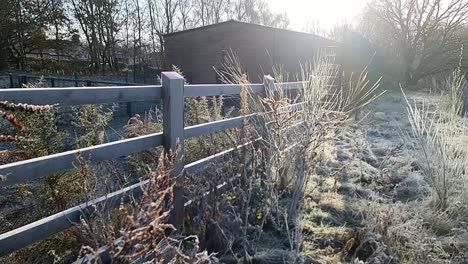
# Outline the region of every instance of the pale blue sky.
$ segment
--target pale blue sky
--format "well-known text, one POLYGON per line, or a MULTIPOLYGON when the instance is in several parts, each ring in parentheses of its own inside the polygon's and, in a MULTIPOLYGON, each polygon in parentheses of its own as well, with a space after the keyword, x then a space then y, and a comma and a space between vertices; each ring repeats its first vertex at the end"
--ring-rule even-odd
POLYGON ((354 17, 360 13, 365 6, 368 0, 267 0, 272 10, 276 12, 287 12, 291 22, 290 25, 291 29, 298 30, 303 30, 305 25, 308 23, 317 23, 322 27, 326 29, 330 29, 335 25, 343 22, 344 21, 351 21, 354 17))

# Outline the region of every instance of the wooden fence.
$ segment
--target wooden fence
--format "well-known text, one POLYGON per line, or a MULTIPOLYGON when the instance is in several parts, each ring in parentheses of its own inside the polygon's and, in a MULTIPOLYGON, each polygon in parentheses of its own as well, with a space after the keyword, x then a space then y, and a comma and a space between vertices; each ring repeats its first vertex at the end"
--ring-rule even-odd
MULTIPOLYGON (((120 157, 161 146, 167 151, 179 145, 179 149, 184 150, 184 140, 232 128, 238 128, 243 126, 246 119, 252 118, 255 114, 220 120, 188 127, 184 127, 184 98, 189 97, 231 95, 239 95, 243 86, 239 84, 205 85, 186 85, 183 77, 174 72, 163 72, 161 86, 82 87, 62 88, 0 89, 0 100, 18 103, 24 103, 40 105, 49 104, 56 104, 60 106, 130 102, 136 102, 163 99, 163 132, 103 144, 3 165, 0 166, 0 175, 4 176, 4 180, 0 182, 0 187, 10 186, 28 181, 35 180, 48 175, 74 168, 74 163, 78 155, 92 162, 96 162, 115 159, 120 157)), ((42 219, 0 235, 0 257, 8 254, 73 226, 80 222, 80 218, 90 214, 95 207, 101 205, 117 207, 122 200, 131 196, 136 197, 140 196, 147 180, 125 188, 42 219)), ((192 173, 201 171, 212 163, 225 160, 232 156, 238 149, 247 146, 242 145, 186 165, 182 159, 183 153, 179 150, 179 158, 173 173, 177 175, 184 170, 188 173, 192 173)), ((285 90, 303 89, 304 83, 300 82, 286 83, 274 83, 274 79, 269 76, 264 76, 264 84, 248 84, 247 89, 252 93, 263 94, 267 85, 270 89, 281 86, 285 90)), ((181 225, 183 218, 185 203, 182 190, 175 190, 173 217, 175 226, 181 225)), ((290 106, 287 111, 296 111, 301 109, 301 104, 290 106)))
POLYGON ((13 74, 9 74, 9 80, 11 88, 16 87, 21 87, 26 84, 32 81, 35 82, 42 80, 46 82, 51 87, 60 87, 59 82, 74 83, 75 87, 84 86, 90 87, 91 86, 114 85, 142 85, 142 83, 129 82, 127 77, 125 81, 118 81, 100 80, 84 79, 80 78, 76 75, 72 78, 61 77, 53 76, 37 76, 33 75, 21 74, 14 76, 13 74), (15 83, 15 79, 17 80, 15 83))

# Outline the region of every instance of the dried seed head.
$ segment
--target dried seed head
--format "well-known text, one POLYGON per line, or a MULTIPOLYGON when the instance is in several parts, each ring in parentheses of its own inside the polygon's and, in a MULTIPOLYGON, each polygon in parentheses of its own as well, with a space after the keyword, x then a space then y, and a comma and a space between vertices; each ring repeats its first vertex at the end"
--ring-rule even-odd
POLYGON ((33 105, 22 103, 17 104, 6 101, 0 101, 0 108, 7 111, 14 112, 26 112, 33 113, 50 111, 53 107, 52 105, 33 105))
POLYGON ((27 141, 27 139, 23 137, 19 136, 4 135, 0 135, 0 141, 9 143, 13 143, 14 144, 23 142, 27 141))
POLYGON ((24 123, 17 119, 15 115, 11 114, 1 111, 0 112, 0 116, 2 117, 6 120, 12 125, 17 128, 21 130, 26 130, 26 126, 24 123))

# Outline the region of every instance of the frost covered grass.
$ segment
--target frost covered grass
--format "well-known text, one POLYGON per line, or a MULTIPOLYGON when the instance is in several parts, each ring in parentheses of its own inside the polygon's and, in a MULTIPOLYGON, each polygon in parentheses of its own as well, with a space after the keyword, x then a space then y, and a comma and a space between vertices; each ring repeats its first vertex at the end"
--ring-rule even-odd
POLYGON ((446 83, 448 93, 441 96, 441 100, 432 103, 423 101, 419 106, 412 103, 407 99, 409 118, 412 128, 412 135, 416 140, 419 147, 421 167, 432 190, 431 199, 431 207, 435 213, 442 213, 451 215, 456 219, 465 219, 468 215, 468 197, 466 189, 468 182, 468 152, 465 150, 468 142, 468 121, 461 115, 463 87, 465 86, 464 76, 458 69, 446 83))
POLYGON ((451 76, 441 83, 437 90, 442 91, 442 94, 404 95, 409 123, 407 127, 399 126, 405 144, 408 160, 408 165, 400 166, 407 175, 394 189, 397 195, 401 190, 401 186, 405 186, 405 193, 413 196, 416 199, 382 202, 382 197, 377 195, 362 203, 366 226, 381 237, 392 254, 398 257, 401 263, 466 263, 468 257, 466 253, 468 249, 468 227, 466 223, 468 215, 468 198, 466 190, 468 182, 468 153, 466 149, 468 138, 467 119, 461 115, 462 103, 462 92, 465 85, 464 75, 457 69, 451 76))

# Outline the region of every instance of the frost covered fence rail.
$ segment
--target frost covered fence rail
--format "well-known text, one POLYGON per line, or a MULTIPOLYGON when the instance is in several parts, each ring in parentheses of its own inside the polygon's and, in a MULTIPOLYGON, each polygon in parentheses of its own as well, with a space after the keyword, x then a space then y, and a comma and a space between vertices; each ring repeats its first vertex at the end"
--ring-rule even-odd
POLYGON ((14 79, 13 74, 9 74, 10 87, 20 87, 26 84, 31 80, 35 82, 42 81, 50 83, 51 87, 61 86, 56 84, 59 82, 65 82, 74 83, 76 87, 80 86, 80 83, 86 86, 93 86, 94 84, 98 84, 103 85, 101 84, 114 85, 141 85, 141 83, 128 82, 128 78, 126 81, 122 81, 102 80, 82 79, 75 75, 74 78, 70 78, 55 76, 38 76, 22 74, 16 76, 17 80, 16 85, 14 79))
MULTIPOLYGON (((162 77, 162 85, 152 86, 133 86, 46 88, 0 89, 0 100, 16 103, 24 103, 40 105, 48 104, 62 106, 124 102, 135 102, 161 99, 163 103, 163 132, 111 142, 86 148, 78 149, 8 164, 0 165, 0 174, 3 179, 0 183, 0 187, 10 186, 32 180, 37 180, 44 176, 75 168, 74 163, 78 155, 92 162, 96 162, 114 159, 160 146, 164 147, 165 151, 174 150, 177 145, 180 150, 184 149, 184 140, 221 131, 232 128, 240 128, 251 118, 257 114, 230 118, 188 127, 184 127, 184 98, 189 97, 229 95, 239 95, 245 85, 250 93, 261 94, 280 86, 284 89, 304 89, 304 83, 300 82, 288 83, 274 83, 274 79, 269 76, 264 76, 264 84, 247 84, 186 85, 183 77, 174 72, 163 72, 162 77)), ((137 198, 142 192, 142 187, 148 183, 144 181, 125 188, 55 214, 0 235, 0 257, 78 224, 81 217, 88 215, 98 205, 104 205, 114 207, 119 205, 121 200, 132 195, 137 198)), ((244 144, 235 148, 221 152, 190 164, 184 164, 182 151, 178 152, 179 156, 173 174, 178 175, 184 170, 190 173, 201 171, 213 163, 229 159, 235 151, 248 145, 244 144)), ((174 193, 174 224, 180 227, 184 212, 184 206, 183 191, 176 189, 174 193)), ((300 111, 302 107, 301 103, 289 107, 284 111, 300 111)))

